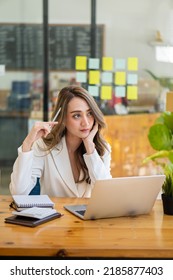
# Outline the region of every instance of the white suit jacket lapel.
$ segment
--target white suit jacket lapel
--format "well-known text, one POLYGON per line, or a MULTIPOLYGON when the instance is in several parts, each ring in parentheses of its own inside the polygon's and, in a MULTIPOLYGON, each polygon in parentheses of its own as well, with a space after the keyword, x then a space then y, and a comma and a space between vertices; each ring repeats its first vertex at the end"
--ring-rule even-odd
POLYGON ((51 152, 55 165, 60 176, 64 182, 65 185, 72 191, 74 195, 78 197, 79 195, 75 182, 73 176, 69 158, 65 137, 63 137, 61 143, 58 144, 51 152))

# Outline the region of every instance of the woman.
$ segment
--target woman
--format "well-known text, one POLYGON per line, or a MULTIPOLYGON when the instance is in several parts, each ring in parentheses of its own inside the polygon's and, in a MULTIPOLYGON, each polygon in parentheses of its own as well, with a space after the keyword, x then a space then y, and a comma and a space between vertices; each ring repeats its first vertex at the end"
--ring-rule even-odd
POLYGON ((14 164, 11 176, 10 190, 12 194, 29 194, 35 185, 38 177, 40 178, 41 194, 48 194, 49 196, 68 197, 89 197, 93 186, 97 179, 111 178, 110 167, 111 156, 110 153, 110 147, 102 137, 100 133, 101 129, 105 127, 103 115, 93 98, 84 88, 77 86, 70 86, 62 89, 59 93, 53 116, 54 117, 59 109, 61 111, 54 122, 36 122, 32 129, 23 142, 22 146, 18 150, 18 156, 14 164))

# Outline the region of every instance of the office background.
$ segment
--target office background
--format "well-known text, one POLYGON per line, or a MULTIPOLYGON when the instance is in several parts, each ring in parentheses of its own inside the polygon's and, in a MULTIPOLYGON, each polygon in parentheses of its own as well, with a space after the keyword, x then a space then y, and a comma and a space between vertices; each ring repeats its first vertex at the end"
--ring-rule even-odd
MULTIPOLYGON (((112 166, 113 176, 140 175, 158 172, 157 168, 152 165, 145 167, 141 165, 141 159, 151 152, 147 139, 148 129, 161 111, 165 110, 166 93, 172 90, 172 80, 173 66, 172 62, 173 30, 173 0, 167 0, 121 0, 96 0, 96 24, 103 26, 102 56, 127 61, 130 56, 138 59, 137 79, 138 95, 137 100, 130 100, 127 105, 122 97, 108 102, 104 100, 99 103, 105 115, 108 125, 106 136, 113 148, 112 166)), ((0 100, 0 169, 1 175, 0 192, 8 192, 8 186, 13 163, 17 155, 17 148, 21 143, 34 121, 43 118, 44 113, 43 94, 43 69, 34 66, 29 68, 15 64, 21 52, 25 54, 27 60, 26 54, 21 41, 29 46, 28 35, 24 40, 15 33, 14 49, 9 39, 12 38, 9 27, 15 32, 17 26, 24 24, 28 26, 34 25, 39 26, 41 37, 43 33, 43 0, 0 0, 0 100), (10 59, 14 67, 7 67, 10 59), (9 33, 4 32, 5 25, 9 33)), ((75 25, 79 26, 91 24, 91 0, 48 0, 48 20, 50 25, 75 25)), ((75 65, 73 69, 49 69, 49 97, 48 108, 51 115, 58 91, 64 86, 73 83, 77 83, 75 65)), ((38 52, 38 60, 42 66, 43 60, 42 50, 34 49, 33 53, 38 52)), ((58 48, 52 51, 52 56, 56 59, 58 48)), ((33 36, 30 40, 34 40, 33 36)))

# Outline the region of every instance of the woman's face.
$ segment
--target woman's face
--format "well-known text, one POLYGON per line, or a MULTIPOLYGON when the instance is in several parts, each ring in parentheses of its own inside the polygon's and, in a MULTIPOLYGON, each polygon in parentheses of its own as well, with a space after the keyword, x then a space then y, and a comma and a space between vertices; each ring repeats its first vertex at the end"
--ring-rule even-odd
POLYGON ((65 124, 67 131, 67 135, 70 136, 75 136, 82 139, 87 137, 89 134, 93 126, 94 122, 94 117, 87 103, 84 99, 78 97, 74 97, 69 103, 67 107, 67 114, 65 124))

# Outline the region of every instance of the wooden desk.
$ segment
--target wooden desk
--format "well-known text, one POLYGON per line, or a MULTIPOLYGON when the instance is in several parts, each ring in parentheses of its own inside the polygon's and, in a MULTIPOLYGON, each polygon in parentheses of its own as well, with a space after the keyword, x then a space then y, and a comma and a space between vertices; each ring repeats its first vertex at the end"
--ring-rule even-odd
POLYGON ((155 205, 152 211, 149 215, 144 215, 137 217, 130 217, 103 219, 92 221, 83 221, 64 210, 63 205, 69 203, 87 202, 83 199, 70 198, 64 199, 60 199, 56 198, 52 199, 56 202, 56 209, 65 215, 60 218, 49 222, 34 228, 12 225, 4 223, 4 218, 11 215, 11 211, 8 207, 11 200, 9 196, 0 196, 0 256, 16 256, 55 257, 77 257, 82 258, 82 257, 125 258, 173 258, 173 216, 162 215, 163 213, 161 201, 156 201, 155 205))

